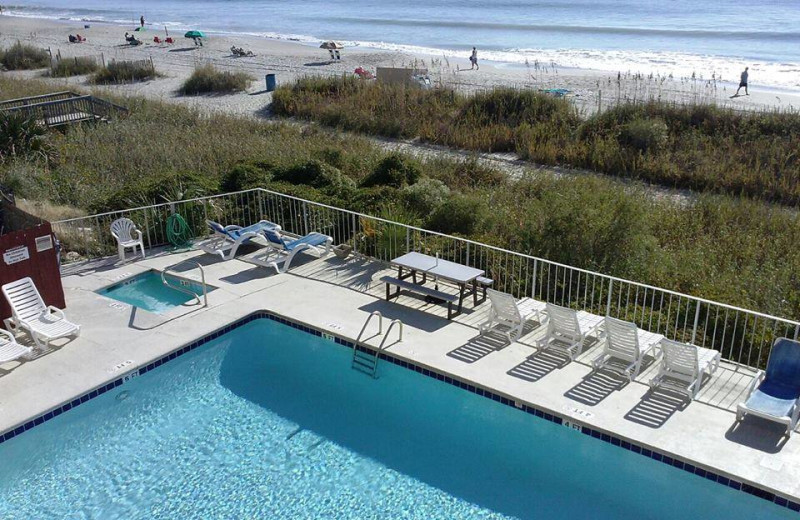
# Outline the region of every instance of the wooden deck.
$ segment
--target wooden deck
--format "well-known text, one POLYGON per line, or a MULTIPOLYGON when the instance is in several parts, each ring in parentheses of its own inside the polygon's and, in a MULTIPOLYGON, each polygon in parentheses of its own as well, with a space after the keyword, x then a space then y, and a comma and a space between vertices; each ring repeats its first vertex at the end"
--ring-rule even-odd
POLYGON ((88 121, 105 121, 114 116, 127 114, 128 109, 90 95, 81 95, 70 92, 59 92, 51 94, 11 100, 0 103, 0 111, 13 112, 21 112, 43 125, 51 128, 76 123, 88 121))

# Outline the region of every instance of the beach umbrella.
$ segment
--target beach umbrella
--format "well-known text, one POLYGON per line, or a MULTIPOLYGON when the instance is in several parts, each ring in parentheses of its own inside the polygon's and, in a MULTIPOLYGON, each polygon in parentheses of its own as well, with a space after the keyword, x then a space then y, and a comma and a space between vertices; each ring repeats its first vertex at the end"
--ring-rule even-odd
POLYGON ((324 41, 320 46, 321 49, 335 50, 339 49, 343 49, 343 45, 341 43, 333 41, 324 41))
POLYGON ((197 30, 193 30, 186 32, 184 36, 187 38, 205 38, 205 34, 201 31, 197 30))

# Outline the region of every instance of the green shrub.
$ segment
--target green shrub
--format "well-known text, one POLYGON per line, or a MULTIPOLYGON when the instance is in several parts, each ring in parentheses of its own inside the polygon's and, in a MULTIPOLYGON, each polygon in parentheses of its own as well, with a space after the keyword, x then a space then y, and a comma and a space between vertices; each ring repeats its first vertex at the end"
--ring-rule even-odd
POLYGON ((655 119, 636 119, 628 123, 623 126, 619 136, 619 143, 641 152, 658 152, 666 146, 669 136, 667 125, 663 120, 657 118, 655 119))
POLYGON ((73 58, 62 58, 49 70, 49 75, 55 77, 66 77, 89 74, 98 70, 99 66, 96 60, 92 57, 75 57, 73 58))
POLYGON ((442 233, 453 234, 470 235, 477 231, 479 225, 485 217, 487 207, 484 201, 479 198, 461 195, 455 195, 438 207, 430 216, 428 223, 428 228, 442 233))
POLYGON ((257 161, 258 162, 245 162, 237 164, 228 172, 223 175, 220 184, 220 189, 224 192, 234 192, 259 187, 264 187, 272 180, 274 167, 273 163, 257 161))
POLYGON ((450 195, 450 189, 441 181, 437 179, 428 178, 425 178, 412 185, 403 188, 403 192, 407 205, 414 211, 422 215, 428 215, 447 200, 450 195))
POLYGON ((361 183, 362 187, 387 186, 399 188, 416 183, 421 174, 419 167, 408 158, 399 154, 395 153, 389 155, 379 162, 375 168, 361 183))
MULTIPOLYGON (((563 165, 588 169, 614 176, 631 177, 672 187, 748 196, 757 199, 779 202, 793 206, 800 202, 800 115, 795 111, 755 111, 737 112, 731 109, 705 105, 681 105, 655 101, 647 103, 623 103, 583 120, 569 101, 528 90, 498 89, 469 97, 447 89, 429 91, 344 78, 317 78, 281 88, 276 94, 272 110, 278 115, 309 119, 330 126, 385 136, 408 138, 470 150, 517 152, 523 159, 546 165, 563 165)), ((398 187, 405 185, 398 174, 379 181, 368 178, 365 185, 389 184, 398 187)), ((443 176, 431 174, 451 186, 443 176)))
POLYGON ((23 44, 19 41, 9 48, 0 52, 0 63, 8 70, 26 70, 43 68, 50 66, 50 55, 47 50, 23 44))
POLYGON ((368 188, 362 188, 355 191, 350 199, 345 201, 345 207, 353 211, 364 213, 376 213, 387 207, 400 204, 402 200, 402 195, 399 189, 389 186, 375 186, 368 188))
POLYGON ((92 81, 98 84, 109 84, 150 80, 159 76, 151 60, 139 60, 137 61, 112 61, 94 75, 92 81))
POLYGON ((98 213, 115 210, 120 208, 145 206, 215 194, 219 191, 219 184, 202 173, 183 172, 181 173, 158 173, 145 178, 138 179, 113 191, 110 195, 94 202, 90 209, 92 213, 98 213))
POLYGON ((183 84, 179 90, 180 94, 184 95, 217 94, 224 94, 238 92, 246 90, 253 79, 250 75, 240 72, 231 72, 218 70, 211 64, 196 67, 192 74, 183 84))
POLYGON ((14 112, 2 111, 0 115, 0 162, 4 162, 11 158, 18 157, 42 156, 46 158, 50 150, 46 143, 46 129, 33 118, 28 118, 24 112, 14 112))

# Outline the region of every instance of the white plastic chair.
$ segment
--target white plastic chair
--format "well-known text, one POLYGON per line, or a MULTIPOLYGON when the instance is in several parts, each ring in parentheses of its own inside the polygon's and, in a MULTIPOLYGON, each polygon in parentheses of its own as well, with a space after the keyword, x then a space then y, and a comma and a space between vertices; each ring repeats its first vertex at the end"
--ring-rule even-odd
POLYGON ((135 256, 137 246, 139 247, 143 258, 145 258, 145 254, 142 236, 142 232, 137 228, 133 221, 127 218, 120 218, 111 223, 110 229, 112 234, 118 242, 118 253, 121 261, 125 261, 125 252, 126 248, 131 248, 135 256), (134 233, 136 236, 134 239, 134 233))
POLYGON ((718 368, 721 357, 720 353, 714 350, 662 338, 660 345, 663 356, 661 362, 659 373, 649 382, 652 388, 664 388, 686 393, 692 400, 696 397, 706 373, 710 375, 718 368))
POLYGON ((3 363, 14 360, 25 355, 29 354, 33 351, 30 347, 24 346, 19 344, 11 333, 0 328, 0 363, 3 363))
POLYGON ((19 329, 27 330, 38 347, 47 347, 52 340, 68 336, 73 336, 77 337, 80 333, 80 327, 66 319, 63 311, 53 306, 47 306, 42 299, 32 279, 27 277, 2 286, 2 292, 12 309, 12 317, 4 320, 7 329, 13 332, 19 329))
POLYGON ((512 295, 491 289, 486 289, 487 295, 491 303, 486 320, 479 328, 480 335, 503 326, 509 330, 499 331, 506 335, 510 343, 518 340, 522 334, 526 321, 533 318, 542 323, 542 314, 547 304, 529 298, 525 298, 517 302, 512 295))
POLYGON ((604 321, 603 317, 548 303, 546 307, 547 319, 547 331, 545 337, 537 342, 537 347, 542 350, 554 349, 567 354, 572 361, 581 353, 587 336, 595 336, 598 340, 601 336, 600 329, 604 321))
POLYGON ((606 340, 603 353, 592 362, 596 370, 604 369, 616 372, 627 377, 631 381, 638 376, 644 357, 648 354, 655 357, 653 351, 657 344, 663 339, 662 335, 653 333, 639 329, 634 323, 625 321, 610 317, 605 317, 606 340))

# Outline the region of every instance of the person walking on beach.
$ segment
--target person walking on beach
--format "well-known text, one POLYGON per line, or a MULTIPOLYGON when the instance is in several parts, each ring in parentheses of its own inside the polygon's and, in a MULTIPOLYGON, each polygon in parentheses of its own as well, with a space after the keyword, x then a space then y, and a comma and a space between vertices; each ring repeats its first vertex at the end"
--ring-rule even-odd
POLYGON ((145 24, 145 19, 143 15, 140 18, 140 23, 142 28, 144 28, 145 24))
POLYGON ((749 72, 748 74, 749 67, 746 67, 744 71, 741 74, 740 83, 734 96, 738 96, 741 88, 744 87, 745 89, 745 95, 749 95, 748 88, 748 80, 749 72))
POLYGON ((476 69, 479 70, 478 60, 476 47, 472 47, 472 52, 470 58, 471 65, 472 65, 470 70, 476 69))

